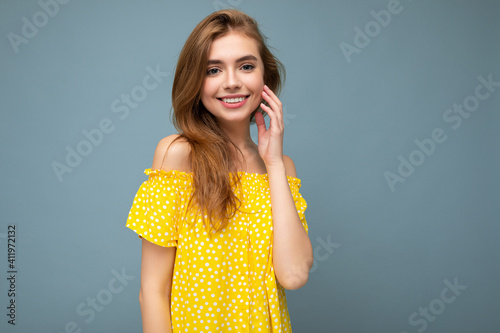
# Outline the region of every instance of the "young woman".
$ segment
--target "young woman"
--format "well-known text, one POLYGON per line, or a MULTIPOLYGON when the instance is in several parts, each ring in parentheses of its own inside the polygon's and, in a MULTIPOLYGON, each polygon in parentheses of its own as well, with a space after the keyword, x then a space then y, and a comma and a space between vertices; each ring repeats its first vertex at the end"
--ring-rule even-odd
POLYGON ((142 251, 140 301, 144 333, 165 332, 292 332, 284 289, 298 289, 306 284, 314 260, 304 213, 307 205, 299 190, 301 184, 291 158, 283 154, 283 137, 284 127, 282 105, 274 91, 280 91, 283 67, 268 49, 256 23, 252 18, 237 10, 221 10, 210 15, 197 25, 185 43, 178 60, 172 91, 173 122, 179 133, 160 139, 153 158, 152 168, 144 170, 149 177, 140 187, 134 199, 126 225, 142 238, 142 251), (250 125, 255 122, 258 128, 258 146, 250 137, 250 125), (270 117, 270 126, 266 128, 263 112, 270 117))

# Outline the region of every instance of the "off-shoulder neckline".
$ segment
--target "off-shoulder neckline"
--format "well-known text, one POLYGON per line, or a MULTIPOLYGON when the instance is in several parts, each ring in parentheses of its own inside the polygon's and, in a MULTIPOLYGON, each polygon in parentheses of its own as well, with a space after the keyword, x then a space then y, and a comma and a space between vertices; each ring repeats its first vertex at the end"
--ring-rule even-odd
MULTIPOLYGON (((170 175, 176 175, 174 174, 191 177, 193 176, 193 172, 189 172, 177 170, 173 169, 168 171, 161 169, 156 169, 154 170, 150 168, 144 169, 144 173, 148 175, 157 173, 161 174, 170 175)), ((240 172, 236 172, 240 175, 245 175, 250 177, 259 178, 263 179, 268 180, 268 173, 261 174, 259 173, 252 173, 244 171, 238 171, 240 172)), ((301 179, 300 178, 287 175, 286 177, 295 181, 299 183, 301 183, 301 179)))

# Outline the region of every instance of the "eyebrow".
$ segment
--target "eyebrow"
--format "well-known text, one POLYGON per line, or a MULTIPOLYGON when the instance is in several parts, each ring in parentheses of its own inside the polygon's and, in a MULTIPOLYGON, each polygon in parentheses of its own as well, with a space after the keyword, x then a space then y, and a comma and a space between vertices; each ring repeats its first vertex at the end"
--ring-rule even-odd
MULTIPOLYGON (((251 60, 257 61, 258 60, 255 56, 251 55, 246 55, 237 59, 236 62, 240 62, 244 61, 251 60)), ((222 64, 222 61, 217 59, 209 59, 208 61, 208 65, 217 64, 222 64)))

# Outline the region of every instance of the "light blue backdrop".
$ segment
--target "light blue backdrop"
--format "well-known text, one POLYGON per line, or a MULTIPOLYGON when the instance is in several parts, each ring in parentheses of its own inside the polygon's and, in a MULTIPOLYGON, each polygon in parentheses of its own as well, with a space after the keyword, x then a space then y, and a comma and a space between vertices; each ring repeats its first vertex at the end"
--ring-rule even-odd
POLYGON ((1 185, 0 270, 0 328, 1 332, 141 332, 139 298, 141 241, 124 225, 135 193, 147 176, 142 171, 150 166, 157 141, 175 131, 169 120, 171 86, 176 60, 186 38, 199 21, 217 8, 235 6, 256 18, 287 69, 287 81, 282 98, 285 108, 285 153, 294 159, 308 206, 306 213, 316 260, 307 285, 298 291, 286 291, 294 332, 384 332, 420 332, 491 333, 500 331, 499 193, 500 9, 499 1, 433 1, 427 0, 333 1, 263 0, 171 1, 4 1, 0 1, 0 92, 1 185), (8 273, 8 239, 15 239, 15 273, 8 273), (11 300, 15 300, 16 326, 8 324, 11 300), (11 274, 16 296, 9 296, 11 274), (8 236, 8 225, 15 225, 15 235, 8 236))

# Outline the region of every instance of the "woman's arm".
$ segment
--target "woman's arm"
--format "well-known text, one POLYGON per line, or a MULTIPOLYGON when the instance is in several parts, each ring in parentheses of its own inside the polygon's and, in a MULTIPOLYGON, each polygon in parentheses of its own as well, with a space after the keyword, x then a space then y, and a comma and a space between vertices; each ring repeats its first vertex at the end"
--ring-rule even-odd
POLYGON ((299 218, 286 176, 297 177, 293 161, 288 156, 284 155, 284 161, 283 165, 268 166, 268 171, 271 197, 273 220, 273 264, 276 277, 282 286, 287 289, 299 289, 307 283, 309 272, 313 264, 313 252, 310 240, 299 218))
MULTIPOLYGON (((173 272, 175 261, 176 247, 163 247, 152 243, 143 239, 142 249, 140 301, 143 325, 143 333, 171 333, 171 292, 173 272)), ((188 161, 189 151, 187 143, 178 140, 168 149, 172 142, 178 135, 174 134, 160 140, 155 151, 152 166, 153 170, 160 169, 167 170, 174 169, 182 171, 188 171, 188 161)))
POLYGON ((288 184, 287 175, 297 177, 293 161, 287 156, 283 154, 283 140, 284 126, 282 104, 278 97, 265 85, 261 96, 268 102, 268 106, 261 102, 261 107, 270 116, 270 125, 268 130, 262 114, 256 112, 255 119, 258 128, 259 148, 259 153, 266 165, 269 182, 273 220, 273 260, 274 272, 280 284, 287 289, 299 289, 307 283, 309 272, 313 264, 313 249, 308 235, 303 226, 295 206, 294 200, 288 184))
POLYGON ((141 282, 139 298, 141 309, 143 328, 143 333, 172 333, 171 323, 170 302, 173 269, 175 261, 176 247, 164 247, 151 243, 143 238, 142 243, 141 276, 141 282))

